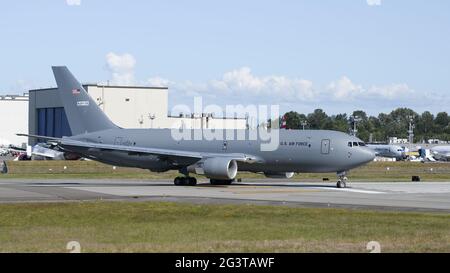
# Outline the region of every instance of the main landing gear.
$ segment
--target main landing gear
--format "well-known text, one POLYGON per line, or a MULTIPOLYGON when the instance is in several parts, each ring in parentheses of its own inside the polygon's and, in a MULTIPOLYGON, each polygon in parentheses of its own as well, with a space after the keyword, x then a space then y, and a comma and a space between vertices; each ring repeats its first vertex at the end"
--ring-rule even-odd
POLYGON ((195 177, 183 176, 179 176, 174 179, 174 184, 177 186, 195 186, 197 183, 197 179, 195 177))
POLYGON ((339 172, 341 173, 337 173, 338 178, 337 187, 338 188, 345 188, 347 187, 347 183, 348 179, 346 176, 347 173, 345 172, 339 172))
MULTIPOLYGON (((179 186, 196 186, 197 184, 197 179, 194 177, 190 177, 188 172, 186 168, 184 168, 179 170, 179 173, 182 175, 177 177, 174 180, 174 185, 179 186)), ((211 186, 212 185, 230 185, 236 180, 234 179, 228 180, 210 179, 211 186)))
POLYGON ((195 177, 191 177, 190 178, 189 173, 186 168, 179 170, 180 174, 184 175, 183 176, 179 176, 174 179, 174 185, 179 186, 196 186, 197 184, 197 180, 195 177))

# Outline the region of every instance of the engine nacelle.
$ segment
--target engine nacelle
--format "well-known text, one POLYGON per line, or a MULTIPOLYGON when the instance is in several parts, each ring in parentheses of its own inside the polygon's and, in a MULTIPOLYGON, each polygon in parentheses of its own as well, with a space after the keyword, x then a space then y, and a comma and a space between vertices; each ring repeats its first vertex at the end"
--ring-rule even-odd
POLYGON ((291 178, 294 176, 294 172, 265 172, 264 175, 268 178, 286 179, 290 179, 291 178))
POLYGON ((237 176, 238 166, 236 161, 232 159, 227 158, 223 158, 217 157, 219 158, 209 158, 203 161, 188 167, 188 171, 192 173, 200 174, 204 175, 208 178, 212 179, 225 180, 232 180, 237 176))

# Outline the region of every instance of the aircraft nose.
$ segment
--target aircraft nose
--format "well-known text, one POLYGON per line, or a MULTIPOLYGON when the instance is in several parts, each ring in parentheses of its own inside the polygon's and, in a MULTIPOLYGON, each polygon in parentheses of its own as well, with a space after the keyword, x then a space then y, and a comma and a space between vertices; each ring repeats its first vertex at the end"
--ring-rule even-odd
POLYGON ((375 151, 372 150, 372 149, 364 147, 365 148, 361 149, 360 156, 360 160, 361 158, 362 163, 366 163, 370 162, 374 160, 376 155, 375 156, 375 151))

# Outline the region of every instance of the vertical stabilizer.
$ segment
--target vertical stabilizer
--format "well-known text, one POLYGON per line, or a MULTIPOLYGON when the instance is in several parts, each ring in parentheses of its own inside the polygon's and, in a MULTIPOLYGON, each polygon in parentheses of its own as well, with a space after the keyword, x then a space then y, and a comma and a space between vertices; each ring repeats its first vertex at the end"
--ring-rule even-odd
POLYGON ((56 82, 57 82, 58 90, 73 135, 75 135, 109 129, 118 128, 105 114, 97 105, 93 99, 89 95, 71 73, 65 66, 55 66, 57 67, 52 67, 56 82))

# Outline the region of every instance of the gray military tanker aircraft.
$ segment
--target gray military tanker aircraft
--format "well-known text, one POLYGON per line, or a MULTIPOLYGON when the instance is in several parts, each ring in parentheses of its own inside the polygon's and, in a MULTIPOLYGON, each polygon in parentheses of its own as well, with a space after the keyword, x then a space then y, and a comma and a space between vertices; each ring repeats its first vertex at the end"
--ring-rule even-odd
MULTIPOLYGON (((230 140, 228 138, 207 140, 174 139, 173 135, 174 129, 123 129, 114 124, 99 107, 65 66, 52 67, 60 95, 73 136, 60 138, 22 134, 18 135, 41 139, 51 143, 55 149, 78 154, 86 158, 116 166, 135 167, 157 172, 164 172, 170 170, 177 170, 182 174, 174 179, 174 185, 196 185, 197 181, 190 173, 201 174, 210 179, 210 183, 216 185, 228 185, 235 181, 238 170, 264 174, 267 178, 290 178, 296 173, 336 172, 338 177, 337 187, 342 188, 347 186, 347 171, 372 161, 375 156, 374 152, 365 146, 364 142, 357 138, 341 132, 325 130, 278 130, 278 141, 276 149, 265 151, 261 148, 264 141, 260 138, 251 139, 254 130, 224 130, 224 134, 245 135, 244 141, 240 139, 230 140)), ((190 132, 194 135, 202 133, 204 129, 197 129, 190 132)))

